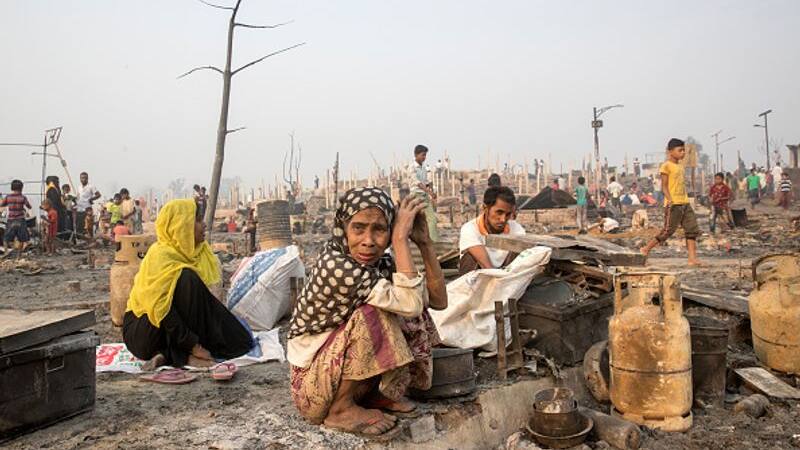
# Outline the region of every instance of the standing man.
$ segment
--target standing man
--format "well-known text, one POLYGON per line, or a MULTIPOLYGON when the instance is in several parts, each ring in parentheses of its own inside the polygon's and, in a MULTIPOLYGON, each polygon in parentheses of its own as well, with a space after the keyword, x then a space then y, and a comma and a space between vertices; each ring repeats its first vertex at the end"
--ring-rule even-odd
POLYGON ((612 176, 610 179, 610 183, 607 187, 608 192, 611 194, 612 205, 618 209, 622 209, 621 208, 620 198, 624 188, 620 183, 616 181, 616 177, 612 176))
POLYGON ((780 195, 779 193, 780 191, 780 183, 782 179, 783 171, 780 165, 780 161, 776 161, 774 166, 771 170, 773 191, 777 199, 780 195))
POLYGON ((436 196, 432 189, 432 185, 428 178, 428 172, 425 163, 427 157, 428 149, 425 145, 417 145, 414 150, 414 160, 409 165, 406 174, 407 183, 410 191, 410 195, 416 195, 423 199, 426 205, 424 210, 428 226, 429 233, 432 241, 436 243, 439 239, 436 214, 434 207, 436 196))
POLYGON ((76 202, 77 214, 76 222, 84 237, 92 236, 94 223, 93 203, 101 197, 101 194, 93 185, 89 184, 89 177, 87 172, 80 173, 80 185, 77 190, 77 198, 76 202))
POLYGON ((633 164, 635 178, 638 180, 641 175, 641 166, 638 157, 634 157, 633 164))
POLYGON ((470 179, 469 181, 469 185, 467 187, 468 199, 470 207, 471 206, 475 206, 476 202, 477 202, 476 191, 476 187, 474 183, 474 179, 470 179))

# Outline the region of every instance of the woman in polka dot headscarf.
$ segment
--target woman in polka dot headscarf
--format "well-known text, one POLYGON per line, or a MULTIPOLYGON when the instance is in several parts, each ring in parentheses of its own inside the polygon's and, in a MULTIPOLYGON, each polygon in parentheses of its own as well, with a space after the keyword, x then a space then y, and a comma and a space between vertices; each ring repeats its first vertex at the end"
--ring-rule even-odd
POLYGON ((333 234, 311 271, 308 281, 301 292, 291 320, 287 355, 292 367, 292 396, 301 414, 311 422, 351 432, 374 436, 396 432, 396 415, 414 414, 415 406, 403 396, 409 387, 428 389, 431 382, 431 347, 438 343, 438 335, 426 307, 443 310, 448 305, 444 281, 422 211, 425 205, 421 198, 408 197, 396 208, 390 197, 379 188, 357 188, 346 192, 336 213, 333 234), (409 239, 419 247, 425 264, 426 278, 419 274, 411 257, 409 239), (394 257, 386 252, 391 245, 394 257))

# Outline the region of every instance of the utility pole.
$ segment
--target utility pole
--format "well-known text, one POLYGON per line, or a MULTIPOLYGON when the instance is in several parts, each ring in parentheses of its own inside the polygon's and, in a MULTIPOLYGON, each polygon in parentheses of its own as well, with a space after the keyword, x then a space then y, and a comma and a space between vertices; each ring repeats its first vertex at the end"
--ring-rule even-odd
POLYGON ((724 143, 735 139, 735 136, 730 137, 719 142, 719 136, 723 130, 720 130, 710 136, 715 138, 715 152, 714 173, 720 172, 724 170, 722 163, 722 156, 719 151, 719 146, 724 143))
POLYGON ((600 195, 600 185, 601 169, 599 147, 598 129, 603 127, 603 121, 599 120, 599 117, 604 113, 613 108, 622 107, 625 105, 619 104, 615 105, 612 105, 599 108, 595 107, 593 109, 593 120, 591 125, 594 130, 594 141, 595 163, 595 201, 599 201, 600 195))
POLYGON ((763 117, 764 121, 764 125, 756 124, 755 123, 754 127, 764 128, 765 134, 765 141, 766 163, 766 169, 769 170, 770 168, 769 142, 768 127, 768 122, 767 115, 773 111, 770 109, 763 112, 758 115, 759 117, 763 117))
POLYGON ((334 193, 333 206, 334 210, 338 209, 338 187, 339 165, 339 154, 337 151, 333 174, 334 193))

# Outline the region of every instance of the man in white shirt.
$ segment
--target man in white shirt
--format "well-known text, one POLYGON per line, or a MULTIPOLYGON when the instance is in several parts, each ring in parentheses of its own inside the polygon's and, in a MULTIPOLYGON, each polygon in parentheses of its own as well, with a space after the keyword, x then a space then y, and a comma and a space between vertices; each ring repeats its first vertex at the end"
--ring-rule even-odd
POLYGON ((783 170, 781 167, 779 162, 776 162, 774 167, 771 169, 773 188, 773 192, 779 192, 779 186, 782 178, 783 170))
POLYGON ((92 230, 86 230, 86 214, 93 214, 92 207, 94 201, 100 198, 101 194, 93 185, 89 184, 89 177, 87 172, 82 172, 80 175, 80 181, 81 185, 77 188, 76 209, 77 209, 76 218, 76 228, 82 231, 83 236, 90 236, 92 230))
POLYGON ((486 237, 490 234, 524 235, 525 231, 521 225, 512 219, 516 206, 516 200, 513 192, 509 187, 501 186, 488 188, 484 195, 483 212, 476 218, 466 223, 461 227, 459 243, 459 248, 461 256, 459 263, 459 274, 464 274, 473 270, 485 268, 499 268, 507 266, 517 255, 504 250, 486 247, 486 237))
POLYGON ((606 187, 611 196, 612 204, 614 206, 617 208, 621 208, 620 201, 621 194, 625 188, 621 184, 617 182, 615 177, 613 175, 610 179, 610 184, 606 187))

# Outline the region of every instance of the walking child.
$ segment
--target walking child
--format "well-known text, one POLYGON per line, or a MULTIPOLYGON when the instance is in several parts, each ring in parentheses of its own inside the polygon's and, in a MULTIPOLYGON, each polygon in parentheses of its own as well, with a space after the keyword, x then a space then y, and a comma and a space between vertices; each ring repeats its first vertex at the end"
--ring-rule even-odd
POLYGON ((59 222, 58 214, 56 210, 48 199, 44 199, 42 202, 41 207, 46 213, 46 215, 41 217, 42 221, 46 226, 46 231, 43 236, 44 240, 44 246, 46 254, 51 255, 55 255, 55 241, 58 230, 58 220, 59 222))
POLYGON ((585 185, 586 180, 583 176, 579 176, 578 181, 578 185, 575 189, 575 193, 577 204, 577 225, 579 230, 579 234, 586 234, 587 220, 587 200, 588 190, 585 185))
POLYGON ((789 177, 788 173, 784 172, 781 174, 781 178, 779 186, 779 206, 782 206, 784 210, 788 210, 791 202, 792 183, 789 177))
POLYGON ((711 233, 715 232, 717 219, 722 216, 730 228, 734 227, 730 211, 729 202, 732 197, 732 191, 729 186, 725 183, 724 175, 722 172, 715 174, 714 183, 709 190, 709 196, 711 200, 712 206, 710 221, 710 229, 711 233))
POLYGON ((746 178, 746 182, 748 193, 748 197, 752 208, 755 208, 755 205, 760 202, 761 190, 761 179, 756 172, 755 168, 751 168, 750 175, 746 178))
POLYGON ((27 227, 26 218, 26 207, 29 211, 32 208, 26 196, 22 194, 24 185, 22 181, 16 179, 11 181, 11 189, 12 193, 5 196, 0 203, 0 207, 7 207, 7 218, 6 231, 3 237, 6 248, 10 249, 12 244, 16 243, 15 245, 18 251, 17 256, 18 258, 27 246, 30 239, 27 227))
POLYGON ((665 198, 664 202, 665 210, 664 229, 644 247, 640 250, 646 257, 655 246, 663 243, 674 234, 678 227, 683 227, 688 253, 688 264, 692 266, 699 266, 700 262, 697 257, 696 237, 700 234, 695 214, 690 204, 686 191, 684 175, 684 169, 679 163, 685 156, 684 141, 673 137, 668 143, 668 160, 661 165, 659 172, 661 177, 665 198))

